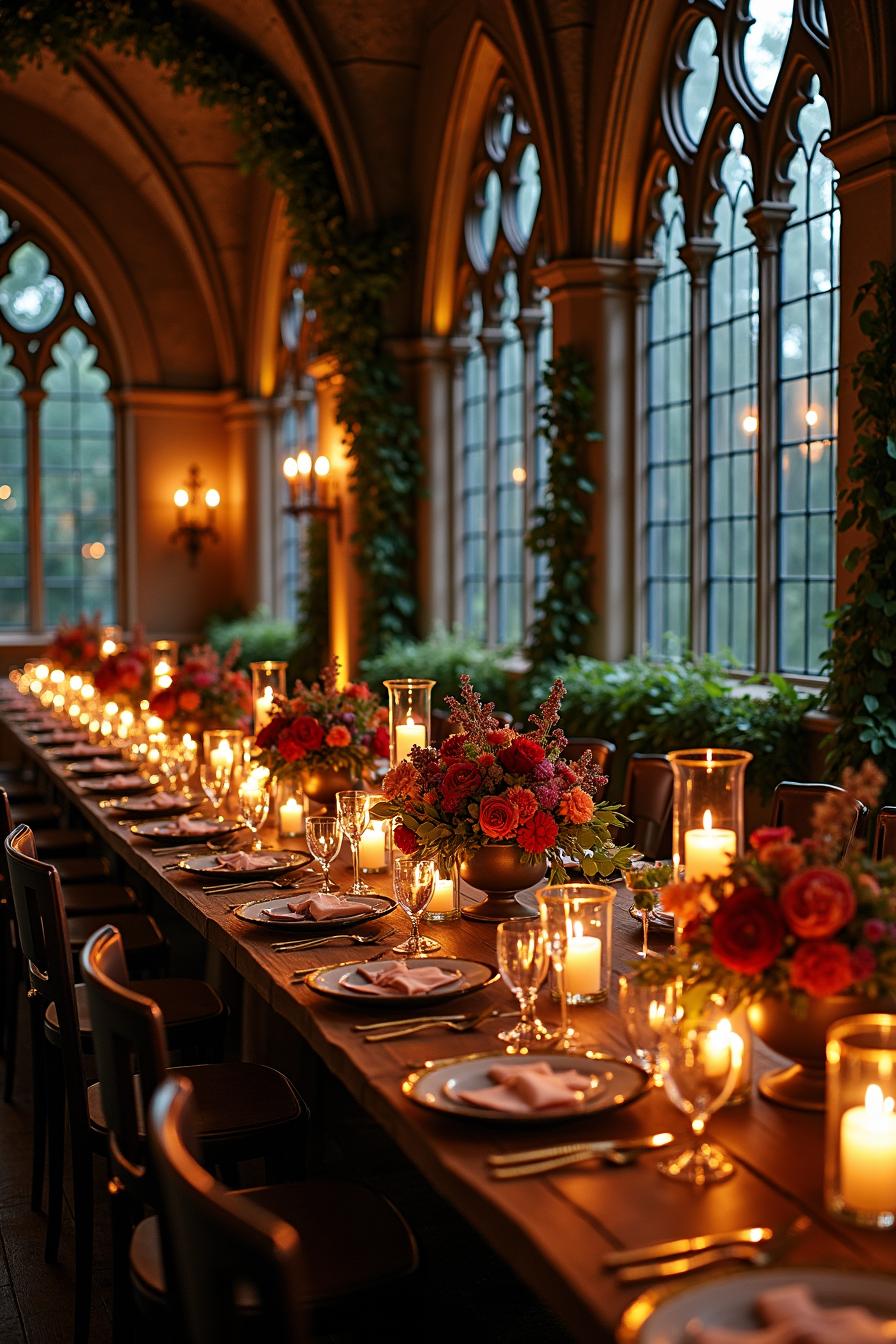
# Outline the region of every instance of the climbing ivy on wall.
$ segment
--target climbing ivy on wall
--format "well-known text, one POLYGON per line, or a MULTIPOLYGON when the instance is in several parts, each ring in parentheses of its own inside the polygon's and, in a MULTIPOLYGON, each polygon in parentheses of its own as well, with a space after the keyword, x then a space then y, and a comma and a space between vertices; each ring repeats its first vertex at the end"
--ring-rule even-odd
POLYGON ((0 70, 14 79, 24 65, 51 55, 67 70, 90 48, 108 47, 151 62, 177 92, 194 91, 203 105, 224 109, 238 138, 240 167, 262 172, 284 197, 297 253, 313 273, 308 299, 317 311, 326 346, 337 360, 342 378, 338 409, 353 467, 358 523, 354 540, 364 585, 361 640, 370 654, 388 639, 413 634, 416 614, 416 558, 412 519, 421 470, 415 414, 405 398, 395 359, 384 347, 384 303, 402 276, 407 244, 395 230, 358 231, 347 219, 330 158, 313 121, 292 92, 260 55, 240 44, 197 8, 174 0, 35 0, 16 6, 0 6, 0 70))

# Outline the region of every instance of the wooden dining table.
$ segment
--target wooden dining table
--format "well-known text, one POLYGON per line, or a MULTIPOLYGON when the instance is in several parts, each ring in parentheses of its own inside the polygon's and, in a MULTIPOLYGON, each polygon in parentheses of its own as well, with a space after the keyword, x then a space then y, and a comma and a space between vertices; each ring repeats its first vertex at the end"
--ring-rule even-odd
MULTIPOLYGON (((783 1250, 783 1264, 834 1264, 896 1271, 896 1236, 857 1229, 827 1214, 823 1198, 824 1115, 779 1108, 758 1096, 754 1079, 778 1059, 755 1041, 753 1093, 746 1103, 726 1108, 711 1119, 710 1136, 727 1147, 738 1167, 731 1181, 700 1189, 665 1179, 656 1172, 657 1154, 644 1153, 633 1165, 617 1168, 590 1163, 542 1176, 510 1181, 491 1178, 487 1155, 573 1141, 636 1136, 671 1130, 686 1140, 688 1124, 660 1089, 649 1087, 633 1104, 565 1122, 514 1126, 432 1112, 403 1095, 402 1081, 424 1062, 502 1048, 495 1036, 507 1019, 487 1018, 475 1031, 460 1036, 441 1027, 387 1043, 366 1043, 355 1024, 385 1018, 381 1002, 343 1004, 323 997, 307 985, 290 983, 296 970, 366 957, 365 948, 350 946, 283 953, 270 946, 288 936, 284 927, 259 928, 242 920, 232 911, 239 895, 207 893, 194 876, 171 867, 172 853, 155 854, 93 796, 22 725, 23 697, 7 693, 0 701, 0 720, 24 757, 38 769, 61 804, 85 819, 106 847, 233 967, 273 1013, 290 1025, 432 1185, 510 1265, 577 1341, 612 1341, 623 1309, 644 1289, 622 1285, 602 1264, 607 1252, 657 1241, 756 1225, 784 1228, 802 1213, 811 1217, 810 1229, 783 1250)), ((622 891, 615 903, 612 992, 606 1004, 572 1010, 582 1042, 617 1058, 630 1053, 615 1006, 615 979, 634 964, 642 933, 622 891)), ((465 920, 428 927, 444 953, 495 964, 495 925, 465 920)), ((497 980, 459 1002, 461 1010, 511 1009, 510 992, 497 980)), ((344 885, 351 870, 341 858, 333 873, 344 885)), ((389 895, 389 879, 373 877, 370 884, 389 895)), ((393 928, 405 921, 398 911, 385 918, 393 928)), ((552 1007, 545 991, 542 1016, 552 1016, 552 1007)), ((301 841, 277 842, 273 831, 267 842, 301 847, 301 841)))

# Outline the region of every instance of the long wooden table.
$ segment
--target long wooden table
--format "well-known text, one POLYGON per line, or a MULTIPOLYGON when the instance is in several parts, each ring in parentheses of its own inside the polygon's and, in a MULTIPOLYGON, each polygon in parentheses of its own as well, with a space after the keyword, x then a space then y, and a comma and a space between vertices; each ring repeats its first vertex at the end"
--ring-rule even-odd
MULTIPOLYGON (((433 1114, 402 1096, 401 1081, 420 1061, 494 1049, 500 1022, 486 1021, 478 1031, 461 1036, 439 1029, 392 1043, 365 1044, 353 1024, 385 1016, 378 1004, 341 1006, 289 981, 294 970, 343 959, 339 948, 277 955, 269 947, 285 930, 255 930, 232 914, 233 895, 208 895, 190 875, 166 869, 172 859, 154 853, 82 791, 62 763, 50 758, 15 721, 20 699, 0 699, 0 718, 25 756, 43 772, 56 796, 82 814, 108 847, 231 964, 271 1009, 292 1026, 429 1181, 517 1271, 577 1340, 611 1340, 622 1309, 637 1294, 600 1267, 607 1251, 650 1241, 758 1224, 783 1225, 804 1211, 812 1215, 812 1229, 787 1252, 788 1263, 848 1263, 896 1271, 896 1239, 889 1234, 858 1231, 827 1216, 822 1203, 823 1116, 776 1108, 758 1096, 713 1118, 711 1132, 737 1159, 737 1175, 726 1183, 699 1191, 667 1180, 656 1174, 653 1154, 624 1169, 598 1169, 591 1164, 539 1178, 499 1183, 489 1178, 486 1154, 579 1139, 640 1135, 670 1129, 685 1136, 688 1127, 661 1092, 652 1088, 630 1107, 562 1124, 516 1129, 433 1114)), ((444 952, 494 963, 494 926, 462 920, 436 929, 444 952)), ((628 1053, 620 1023, 612 1004, 575 1011, 575 1022, 583 1038, 611 1054, 628 1053)), ((616 975, 631 965, 640 936, 622 896, 617 904, 613 964, 616 975)), ((464 1001, 464 1008, 511 1007, 509 993, 498 982, 464 1001)), ((755 1052, 754 1075, 775 1061, 761 1046, 755 1052)), ((347 949, 344 960, 363 956, 361 949, 347 949)))

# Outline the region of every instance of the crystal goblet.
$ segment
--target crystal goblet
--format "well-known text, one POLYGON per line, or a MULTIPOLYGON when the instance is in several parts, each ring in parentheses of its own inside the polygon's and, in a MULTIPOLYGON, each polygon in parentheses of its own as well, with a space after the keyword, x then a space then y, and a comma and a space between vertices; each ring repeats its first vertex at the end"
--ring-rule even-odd
POLYGON ((336 796, 337 818, 344 834, 348 838, 351 849, 354 879, 349 894, 355 896, 360 896, 374 894, 373 889, 361 878, 360 863, 360 847, 362 836, 369 826, 370 806, 370 795, 362 791, 354 790, 339 791, 336 796))
POLYGON ((310 817, 306 818, 306 842, 310 852, 320 866, 323 876, 320 891, 329 894, 340 892, 338 885, 331 880, 329 874, 330 865, 341 849, 343 834, 342 828, 336 818, 327 816, 310 817))
POLYGON ((734 1174, 735 1165, 724 1149, 706 1142, 705 1133, 710 1116, 728 1101, 735 1087, 741 1062, 731 1031, 722 1029, 723 1009, 709 1002, 699 1013, 686 1009, 678 995, 675 1009, 665 1013, 658 1030, 659 1040, 658 1060, 666 1094, 672 1103, 689 1118, 694 1138, 693 1144, 658 1164, 659 1172, 668 1178, 701 1186, 729 1179, 734 1174))
POLYGON ((429 903, 434 893, 437 874, 436 864, 429 860, 418 860, 408 856, 398 856, 393 863, 393 891, 398 904, 410 918, 412 927, 411 936, 392 950, 397 954, 413 957, 439 950, 440 943, 419 933, 419 917, 429 903))
POLYGON ((497 956, 499 971, 505 983, 517 999, 520 1009, 520 1020, 511 1027, 498 1033, 498 1039, 523 1051, 534 1044, 555 1038, 555 1032, 544 1025, 535 1013, 535 1003, 540 988, 546 978, 549 962, 548 943, 540 919, 521 919, 503 921, 497 928, 497 956))

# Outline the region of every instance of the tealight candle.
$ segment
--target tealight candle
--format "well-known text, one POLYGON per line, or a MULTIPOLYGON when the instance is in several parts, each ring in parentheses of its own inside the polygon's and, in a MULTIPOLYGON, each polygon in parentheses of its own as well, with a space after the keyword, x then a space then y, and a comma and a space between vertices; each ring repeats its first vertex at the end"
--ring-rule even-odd
POLYGON ((739 1071, 743 1059, 744 1043, 740 1035, 733 1031, 730 1021, 726 1018, 720 1021, 717 1027, 707 1033, 704 1043, 702 1057, 704 1072, 708 1077, 719 1077, 727 1073, 732 1066, 739 1071))
POLYGON ((736 833, 731 829, 713 827, 711 811, 707 810, 703 818, 703 828, 686 830, 684 837, 684 861, 685 879, 692 881, 707 881, 726 875, 730 870, 732 860, 737 851, 736 833))
POLYGON ((163 732, 165 726, 162 718, 157 715, 150 715, 146 721, 146 729, 149 734, 163 732))
POLYGON ((395 729, 396 737, 396 764, 408 756, 415 745, 422 748, 426 747, 426 732, 424 724, 415 722, 409 714, 407 720, 403 723, 397 724, 395 729))
POLYGON ((304 834, 305 826, 304 811, 302 805, 294 796, 290 796, 286 802, 279 807, 279 832, 282 837, 296 837, 304 834))
POLYGON ((896 1208, 896 1119, 894 1097, 885 1097, 880 1085, 871 1084, 866 1088, 864 1105, 850 1108, 842 1116, 840 1131, 840 1190, 844 1203, 854 1209, 865 1212, 896 1208))
POLYGON ((359 860, 361 868, 370 871, 383 871, 386 867, 386 840, 384 822, 374 820, 361 836, 359 854, 359 860))
POLYGON ((572 926, 567 939, 567 949, 565 963, 565 989, 568 998, 591 996, 598 994, 601 988, 601 940, 595 936, 584 935, 582 923, 575 922, 572 926))

